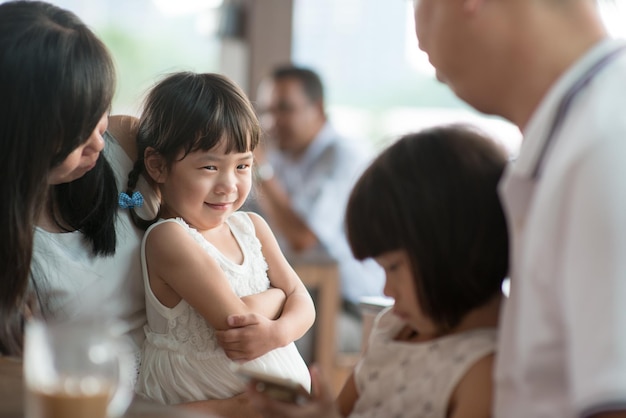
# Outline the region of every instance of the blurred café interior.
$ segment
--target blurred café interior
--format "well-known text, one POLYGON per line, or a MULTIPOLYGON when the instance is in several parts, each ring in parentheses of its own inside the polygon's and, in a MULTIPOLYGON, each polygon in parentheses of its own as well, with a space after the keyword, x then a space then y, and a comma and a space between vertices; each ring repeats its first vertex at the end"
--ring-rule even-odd
POLYGON ((144 93, 161 76, 172 71, 185 70, 222 73, 236 81, 254 102, 259 81, 276 65, 290 63, 311 68, 320 74, 327 94, 327 108, 334 125, 349 137, 365 139, 380 147, 398 135, 427 125, 450 121, 473 121, 493 132, 513 153, 519 144, 520 135, 516 128, 502 120, 478 114, 437 81, 426 56, 418 49, 414 29, 412 0, 379 0, 135 0, 131 2, 120 0, 52 0, 55 4, 73 11, 83 18, 110 49, 116 62, 118 79, 112 114, 138 114, 144 93))
MULTIPOLYGON (((162 75, 181 70, 221 73, 237 81, 254 103, 259 82, 274 66, 289 63, 311 68, 320 74, 324 83, 329 117, 340 132, 349 137, 369 141, 375 149, 380 149, 402 134, 440 123, 471 122, 483 128, 504 145, 513 158, 520 146, 521 134, 517 128, 503 119, 479 113, 460 100, 443 84, 438 81, 426 55, 419 50, 416 40, 412 0, 65 0, 47 0, 79 15, 107 45, 115 61, 118 80, 111 114, 139 115, 144 94, 162 75)), ((334 388, 338 390, 355 362, 357 353, 338 353, 334 350, 336 316, 340 308, 339 286, 336 269, 332 263, 304 258, 294 260, 294 267, 308 287, 316 290, 317 322, 314 357, 333 379, 334 388)), ((607 24, 617 35, 626 37, 625 11, 617 8, 606 12, 607 24)), ((377 311, 379 300, 368 300, 363 302, 364 327, 377 311)))
MULTIPOLYGON (((228 76, 243 88, 254 104, 259 83, 274 67, 289 63, 313 69, 320 75, 325 89, 326 108, 329 118, 340 133, 350 138, 369 141, 375 151, 402 134, 440 123, 471 122, 483 128, 514 154, 519 146, 521 135, 517 128, 503 119, 480 114, 457 98, 446 86, 437 80, 425 54, 418 49, 413 18, 413 2, 407 0, 203 0, 52 0, 55 4, 73 11, 83 19, 104 42, 111 51, 117 70, 117 86, 111 114, 139 115, 145 92, 162 76, 175 71, 217 72, 228 76)), ((289 259, 314 296, 317 312, 315 337, 312 341, 312 357, 332 378, 335 389, 339 390, 355 363, 359 353, 336 353, 337 314, 341 309, 340 285, 336 266, 328 260, 305 256, 289 259)), ((373 299, 363 303, 365 338, 369 321, 377 311, 377 303, 389 303, 373 299)))

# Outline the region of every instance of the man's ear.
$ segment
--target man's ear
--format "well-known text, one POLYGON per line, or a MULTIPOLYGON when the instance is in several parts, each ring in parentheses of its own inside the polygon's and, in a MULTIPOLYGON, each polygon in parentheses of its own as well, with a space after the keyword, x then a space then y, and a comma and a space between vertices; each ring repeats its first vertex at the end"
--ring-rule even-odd
POLYGON ((147 147, 144 152, 144 163, 146 171, 153 181, 157 183, 163 183, 167 177, 167 165, 163 157, 156 151, 151 147, 147 147))
POLYGON ((313 102, 313 106, 314 106, 318 114, 321 117, 325 119, 326 117, 326 115, 324 103, 322 100, 317 100, 313 102))

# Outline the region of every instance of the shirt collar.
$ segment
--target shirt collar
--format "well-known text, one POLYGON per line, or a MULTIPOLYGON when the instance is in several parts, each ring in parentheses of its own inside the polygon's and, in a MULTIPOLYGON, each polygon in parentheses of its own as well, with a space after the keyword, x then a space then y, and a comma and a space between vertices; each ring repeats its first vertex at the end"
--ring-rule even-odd
POLYGON ((277 152, 278 155, 273 155, 273 158, 284 161, 290 165, 297 165, 301 169, 310 163, 316 161, 318 158, 330 144, 334 143, 337 139, 337 133, 331 123, 327 121, 320 130, 315 137, 307 147, 304 153, 295 158, 290 154, 277 152))
POLYGON ((606 55, 623 45, 623 41, 608 38, 599 42, 594 46, 580 59, 564 73, 560 77, 550 88, 531 117, 523 133, 523 139, 519 155, 517 159, 510 168, 513 173, 525 177, 531 177, 548 137, 548 132, 557 109, 562 98, 581 76, 606 55))
POLYGON ((331 123, 327 121, 323 126, 314 139, 307 148, 302 158, 302 162, 304 163, 307 161, 314 160, 321 155, 328 145, 336 141, 337 137, 337 133, 331 123))

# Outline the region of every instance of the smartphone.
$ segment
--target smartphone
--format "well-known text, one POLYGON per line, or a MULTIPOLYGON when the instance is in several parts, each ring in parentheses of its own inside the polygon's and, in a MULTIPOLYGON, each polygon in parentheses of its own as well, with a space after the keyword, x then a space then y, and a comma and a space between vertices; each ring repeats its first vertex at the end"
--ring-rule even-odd
POLYGON ((244 365, 233 363, 232 369, 247 382, 252 382, 257 391, 276 400, 284 402, 300 404, 306 402, 310 397, 309 392, 299 383, 293 380, 272 375, 248 368, 244 365))

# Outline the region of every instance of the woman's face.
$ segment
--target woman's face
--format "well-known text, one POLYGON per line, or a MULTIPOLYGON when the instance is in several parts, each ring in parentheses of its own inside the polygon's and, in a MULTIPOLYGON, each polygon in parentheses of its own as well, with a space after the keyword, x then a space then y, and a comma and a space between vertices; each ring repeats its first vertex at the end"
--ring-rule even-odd
POLYGON ((103 137, 108 125, 108 115, 106 112, 100 120, 88 139, 71 152, 60 165, 56 166, 50 171, 48 183, 54 185, 68 183, 81 177, 94 167, 105 144, 103 137))

